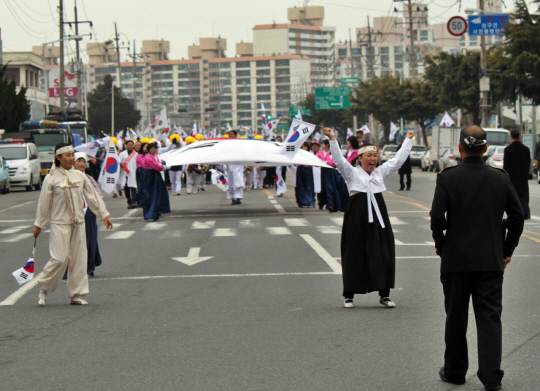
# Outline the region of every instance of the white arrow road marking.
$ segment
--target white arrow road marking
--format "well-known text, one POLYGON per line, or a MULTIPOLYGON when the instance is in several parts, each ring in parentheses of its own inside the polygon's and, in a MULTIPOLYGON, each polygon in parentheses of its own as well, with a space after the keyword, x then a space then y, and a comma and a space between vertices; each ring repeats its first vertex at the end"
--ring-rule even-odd
POLYGON ((172 259, 185 264, 186 265, 191 266, 209 259, 213 258, 213 256, 207 257, 199 257, 200 249, 200 247, 194 247, 190 249, 187 257, 173 257, 172 259))

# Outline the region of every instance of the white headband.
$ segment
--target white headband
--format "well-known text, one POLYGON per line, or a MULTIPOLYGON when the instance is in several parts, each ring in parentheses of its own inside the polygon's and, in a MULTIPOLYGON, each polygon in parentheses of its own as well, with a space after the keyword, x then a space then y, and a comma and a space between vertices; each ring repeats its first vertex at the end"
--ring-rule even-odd
POLYGON ((55 153, 56 156, 65 153, 70 152, 74 152, 74 150, 72 146, 66 146, 57 150, 55 153))
POLYGON ((361 155, 366 152, 373 151, 377 152, 375 151, 377 150, 375 146, 367 146, 360 148, 358 151, 358 155, 361 155))

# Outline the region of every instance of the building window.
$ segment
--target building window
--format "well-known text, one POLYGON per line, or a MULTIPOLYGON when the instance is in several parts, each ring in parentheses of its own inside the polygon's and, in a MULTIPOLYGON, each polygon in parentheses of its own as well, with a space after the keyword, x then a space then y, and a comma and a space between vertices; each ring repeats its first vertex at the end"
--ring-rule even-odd
POLYGON ((394 49, 394 53, 403 53, 403 46, 395 46, 394 49))
POLYGON ((152 71, 160 72, 161 71, 172 71, 173 69, 172 65, 163 65, 159 66, 152 66, 152 71))
POLYGON ((290 83, 290 77, 276 77, 275 79, 276 83, 290 83))
POLYGON ((290 101, 291 97, 291 94, 289 93, 285 93, 281 94, 276 94, 276 100, 286 100, 290 101))
POLYGON ((249 78, 250 74, 250 70, 238 70, 237 69, 236 74, 237 77, 242 76, 248 76, 249 78))
POLYGON ((152 83, 152 87, 158 88, 161 87, 172 87, 174 86, 174 82, 170 81, 172 82, 156 82, 152 83))
POLYGON ((237 79, 237 80, 236 84, 239 85, 250 85, 251 83, 251 79, 247 78, 245 79, 237 79))
POLYGON ((278 75, 289 75, 290 73, 290 68, 278 68, 275 70, 275 74, 278 75))
POLYGON ((277 101, 279 102, 276 102, 276 107, 279 108, 284 108, 289 107, 289 102, 285 101, 281 102, 277 101))
POLYGON ((290 85, 277 85, 276 87, 276 91, 279 92, 286 92, 290 91, 290 85))
POLYGON ((247 86, 243 86, 241 87, 237 87, 237 93, 251 93, 251 87, 249 86, 245 87, 247 86))
POLYGON ((263 95, 257 95, 257 100, 260 101, 269 101, 271 100, 271 96, 270 94, 267 94, 263 95))
POLYGON ((403 63, 401 62, 397 62, 394 64, 394 68, 398 69, 402 69, 403 67, 403 63))
POLYGON ((395 54, 394 56, 394 60, 395 62, 399 62, 403 61, 403 54, 395 54))
POLYGON ((389 61, 389 55, 381 55, 380 58, 381 58, 381 62, 388 63, 389 61))
POLYGON ((290 64, 289 65, 289 60, 275 60, 275 65, 276 67, 283 66, 289 66, 290 64))
POLYGON ((173 79, 173 74, 171 73, 167 73, 169 74, 152 74, 152 79, 173 79))
POLYGON ((269 92, 271 91, 271 87, 269 86, 257 86, 257 92, 269 92))
POLYGON ((343 57, 347 57, 347 49, 345 48, 342 48, 338 49, 338 57, 342 58, 343 57))
POLYGON ((270 67, 270 60, 262 60, 260 61, 256 61, 256 67, 270 67))
POLYGON ((219 66, 219 68, 229 68, 231 67, 229 62, 224 62, 220 63, 217 64, 221 64, 219 66))
POLYGON ((252 98, 251 95, 238 95, 237 98, 240 101, 251 101, 252 98))
POLYGON ((270 84, 271 82, 270 78, 257 78, 257 84, 270 84))
POLYGON ((248 61, 241 61, 236 63, 236 68, 249 68, 250 66, 250 62, 248 61))
POLYGON ((215 69, 219 68, 219 63, 209 63, 209 68, 211 69, 215 69))
POLYGON ((241 103, 237 104, 237 109, 240 110, 251 110, 251 103, 241 103))
POLYGON ((251 117, 251 112, 238 112, 238 117, 241 118, 247 118, 251 117))
POLYGON ((256 75, 259 76, 263 76, 270 75, 270 69, 260 69, 262 70, 257 70, 257 71, 256 75))
POLYGON ((380 53, 383 54, 388 54, 389 52, 389 47, 380 47, 380 53))
POLYGON ((232 110, 232 104, 223 104, 219 105, 219 108, 222 110, 232 110))

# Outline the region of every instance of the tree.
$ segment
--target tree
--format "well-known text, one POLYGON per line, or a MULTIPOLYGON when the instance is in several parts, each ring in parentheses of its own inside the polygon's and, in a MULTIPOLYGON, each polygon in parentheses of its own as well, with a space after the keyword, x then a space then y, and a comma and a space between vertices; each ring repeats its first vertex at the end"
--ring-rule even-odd
POLYGON ((356 93, 356 97, 351 99, 352 106, 350 111, 354 114, 363 117, 373 114, 378 121, 383 125, 385 139, 389 141, 390 123, 401 116, 401 107, 403 103, 403 94, 399 79, 391 75, 385 75, 381 77, 375 77, 370 81, 361 81, 356 93))
POLYGON ((403 81, 401 88, 402 92, 401 116, 408 121, 417 121, 421 129, 424 145, 428 145, 426 128, 437 115, 442 112, 441 108, 435 95, 435 90, 430 82, 423 80, 414 83, 409 79, 403 81))
POLYGON ((435 56, 426 56, 424 60, 427 66, 425 72, 424 79, 432 83, 433 89, 433 96, 442 110, 454 110, 460 108, 471 115, 473 124, 480 124, 480 98, 479 79, 481 71, 480 52, 469 52, 465 55, 460 53, 450 54, 442 52, 435 56))
MULTIPOLYGON (((93 93, 88 94, 88 98, 89 106, 88 110, 89 122, 94 130, 109 132, 111 128, 111 114, 112 98, 111 94, 112 84, 112 77, 109 75, 105 75, 104 84, 98 86, 93 93)), ((115 118, 114 125, 114 130, 115 134, 121 130, 130 127, 136 127, 141 118, 140 111, 135 109, 131 101, 122 95, 120 88, 114 87, 114 112, 115 118)))
POLYGON ((29 119, 30 113, 30 104, 26 98, 26 94, 27 88, 22 85, 18 93, 16 91, 16 85, 15 80, 8 81, 5 77, 8 63, 0 67, 0 129, 4 129, 8 132, 15 132, 19 130, 19 125, 25 120, 29 119))

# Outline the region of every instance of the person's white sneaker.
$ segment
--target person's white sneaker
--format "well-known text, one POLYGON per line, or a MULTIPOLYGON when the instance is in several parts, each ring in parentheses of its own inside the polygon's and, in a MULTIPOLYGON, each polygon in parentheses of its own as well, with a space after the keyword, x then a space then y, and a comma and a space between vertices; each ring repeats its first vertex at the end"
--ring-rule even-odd
POLYGON ((38 294, 37 301, 38 305, 44 306, 46 303, 47 292, 41 288, 38 294))
POLYGON ((351 299, 345 299, 343 306, 345 308, 354 308, 353 300, 351 299))
POLYGON ((394 302, 388 297, 384 297, 386 298, 380 298, 380 304, 388 308, 392 308, 396 306, 394 302))
POLYGON ((73 305, 87 305, 88 303, 87 301, 82 299, 82 298, 78 296, 73 296, 75 297, 71 298, 70 304, 73 305))

